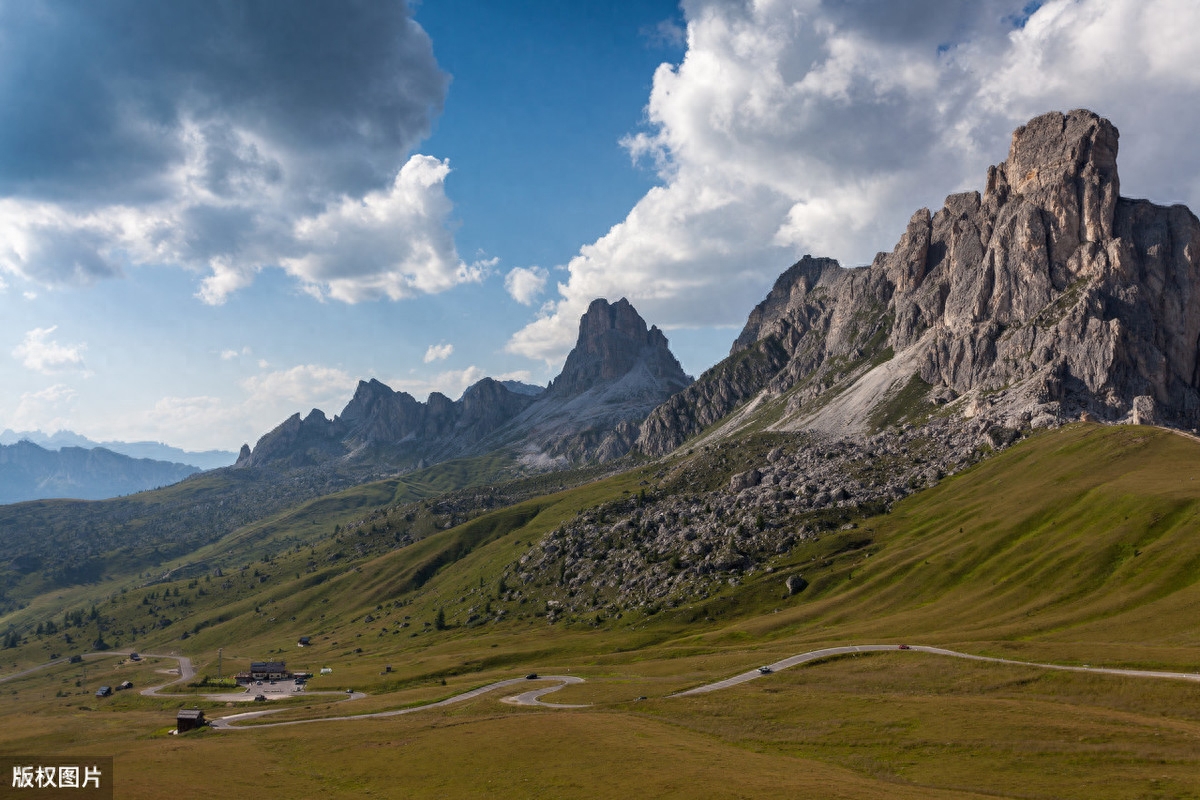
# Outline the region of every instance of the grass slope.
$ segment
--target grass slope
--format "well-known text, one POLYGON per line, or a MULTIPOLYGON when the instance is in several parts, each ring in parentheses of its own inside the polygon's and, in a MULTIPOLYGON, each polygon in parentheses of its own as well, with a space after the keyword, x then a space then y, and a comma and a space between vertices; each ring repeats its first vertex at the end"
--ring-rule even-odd
MULTIPOLYGON (((378 556, 353 557, 354 547, 378 535, 364 527, 295 547, 233 573, 118 592, 97 608, 110 636, 149 652, 183 648, 210 675, 222 646, 226 673, 272 654, 299 668, 333 668, 313 689, 360 688, 373 696, 349 706, 312 697, 279 716, 298 718, 405 707, 527 671, 572 672, 588 679, 547 699, 593 706, 570 712, 512 708, 486 696, 458 707, 399 718, 165 738, 177 700, 131 697, 99 702, 89 692, 123 674, 118 660, 90 664, 86 683, 78 666, 64 665, 0 686, 1 748, 11 752, 111 752, 117 755, 121 796, 158 797, 187 775, 221 789, 252 788, 298 794, 442 796, 586 797, 609 796, 753 797, 805 793, 825 797, 1200 797, 1200 703, 1194 685, 1065 673, 900 653, 831 661, 771 676, 725 692, 680 700, 665 695, 788 655, 833 643, 905 640, 1023 659, 1195 671, 1200 657, 1200 444, 1156 429, 1079 425, 1035 437, 848 530, 803 543, 716 597, 656 614, 546 622, 544 598, 514 595, 513 567, 532 542, 579 511, 654 486, 663 469, 657 464, 504 508, 378 556), (782 580, 799 572, 810 585, 788 598, 782 580), (174 623, 135 634, 144 621, 168 615, 174 623), (313 635, 314 647, 296 649, 298 635, 313 635), (440 609, 448 629, 433 625, 440 609)), ((4 673, 64 650, 61 632, 0 652, 4 673)), ((77 641, 97 624, 85 618, 77 641)))

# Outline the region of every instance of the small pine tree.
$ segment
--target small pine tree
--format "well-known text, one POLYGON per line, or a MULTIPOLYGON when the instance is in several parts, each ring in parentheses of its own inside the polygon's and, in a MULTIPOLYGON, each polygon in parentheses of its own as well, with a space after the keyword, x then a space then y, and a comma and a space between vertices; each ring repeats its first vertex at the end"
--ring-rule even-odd
POLYGON ((445 630, 446 625, 444 609, 439 608, 436 615, 434 625, 437 630, 445 630))

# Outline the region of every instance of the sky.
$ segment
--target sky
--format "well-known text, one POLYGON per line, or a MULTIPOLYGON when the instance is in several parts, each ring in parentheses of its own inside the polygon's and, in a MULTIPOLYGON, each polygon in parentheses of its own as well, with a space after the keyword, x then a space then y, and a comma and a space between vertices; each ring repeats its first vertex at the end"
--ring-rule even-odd
POLYGON ((1200 122, 1200 5, 1188 0, 893 0, 701 0, 632 2, 533 0, 337 0, 0 0, 0 429, 72 430, 97 440, 155 440, 190 449, 238 449, 297 411, 340 412, 360 379, 377 378, 422 400, 433 390, 455 397, 484 375, 544 384, 557 374, 592 298, 629 299, 649 323, 663 328, 686 370, 695 376, 724 357, 749 313, 782 271, 807 252, 859 266, 894 246, 915 209, 939 206, 950 192, 982 188, 987 167, 1004 159, 1013 128, 1044 111, 1089 107, 1119 127, 1121 194, 1200 208, 1200 154, 1191 134, 1200 122))

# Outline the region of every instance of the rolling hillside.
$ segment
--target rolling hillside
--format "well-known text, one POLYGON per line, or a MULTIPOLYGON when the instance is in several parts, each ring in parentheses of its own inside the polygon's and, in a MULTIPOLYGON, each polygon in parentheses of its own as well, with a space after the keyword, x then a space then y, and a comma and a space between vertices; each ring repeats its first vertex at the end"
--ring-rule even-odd
MULTIPOLYGON (((79 646, 100 630, 106 643, 151 652, 183 648, 210 675, 220 646, 226 671, 272 654, 300 667, 332 667, 313 689, 351 686, 368 693, 358 712, 396 708, 529 671, 569 671, 587 680, 556 695, 555 702, 594 704, 575 712, 513 710, 484 697, 455 711, 425 712, 391 723, 344 722, 252 733, 202 735, 173 755, 185 772, 218 757, 249 780, 251 764, 231 755, 251 735, 270 743, 266 761, 298 792, 357 793, 380 768, 372 752, 401 736, 420 752, 438 748, 449 772, 403 760, 379 774, 403 774, 417 796, 481 792, 491 775, 504 796, 518 796, 520 771, 580 751, 584 725, 593 741, 645 740, 638 754, 605 745, 576 770, 538 767, 539 787, 564 796, 594 796, 583 776, 624 767, 600 795, 657 786, 668 796, 709 774, 705 796, 756 796, 703 765, 749 761, 780 786, 819 792, 835 783, 846 796, 947 796, 1136 797, 1154 780, 1165 797, 1200 792, 1200 709, 1191 686, 962 663, 919 654, 886 654, 799 668, 733 690, 681 701, 666 695, 799 652, 837 643, 912 642, 1030 661, 1195 671, 1200 628, 1193 611, 1200 598, 1200 443, 1160 429, 1082 424, 1042 433, 850 527, 804 541, 699 603, 589 615, 552 613, 568 597, 559 577, 523 586, 512 579, 518 564, 547 533, 580 514, 647 489, 646 508, 670 464, 645 467, 486 513, 377 555, 365 543, 390 537, 390 523, 437 514, 438 501, 388 505, 337 532, 228 572, 117 591, 51 635, 37 636, 32 617, 22 624, 23 643, 4 652, 20 667, 64 651, 64 631, 79 646), (709 755, 679 757, 656 779, 649 766, 681 749, 709 755), (318 746, 332 734, 359 742, 358 750, 318 746), (334 768, 361 777, 327 784, 316 776, 334 768), (486 741, 495 760, 476 762, 472 741, 486 741), (800 574, 808 585, 790 596, 785 580, 800 574), (313 647, 296 649, 300 635, 312 636, 313 647)), ((9 720, 37 715, 37 728, 7 725, 4 746, 17 750, 82 727, 131 763, 143 763, 163 746, 153 735, 179 701, 120 697, 101 709, 58 668, 18 682, 9 720)), ((351 713, 313 698, 284 712, 284 719, 351 713)), ((162 788, 144 776, 128 782, 129 796, 150 796, 162 788)), ((122 675, 116 665, 89 675, 122 675)))

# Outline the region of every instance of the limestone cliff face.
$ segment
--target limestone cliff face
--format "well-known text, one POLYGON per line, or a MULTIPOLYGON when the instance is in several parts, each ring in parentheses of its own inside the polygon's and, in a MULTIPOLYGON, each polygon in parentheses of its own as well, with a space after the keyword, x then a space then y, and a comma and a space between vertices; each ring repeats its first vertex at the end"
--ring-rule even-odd
POLYGON ((604 299, 594 299, 580 321, 577 343, 568 356, 561 373, 551 384, 547 397, 570 398, 619 379, 636 370, 648 376, 647 389, 652 392, 674 392, 691 382, 669 349, 667 339, 656 326, 647 329, 646 323, 626 298, 611 304, 604 299))
POLYGON ((870 267, 844 270, 828 259, 805 259, 783 274, 766 300, 754 310, 730 358, 768 341, 787 353, 786 363, 753 389, 722 391, 721 365, 688 391, 696 398, 714 396, 700 412, 661 407, 643 424, 638 446, 647 453, 666 452, 698 429, 698 419, 724 416, 749 397, 787 395, 781 425, 859 431, 872 406, 914 373, 945 399, 970 393, 969 414, 989 414, 1010 422, 1067 418, 1085 410, 1109 421, 1133 416, 1193 427, 1200 422, 1200 223, 1188 209, 1120 197, 1117 167, 1118 133, 1113 124, 1089 111, 1043 114, 1015 131, 1007 160, 988 170, 984 191, 951 195, 939 211, 917 210, 892 253, 878 255, 870 267), (858 387, 816 411, 808 402, 843 377, 858 387))
POLYGON ((651 410, 692 382, 670 350, 665 335, 656 327, 649 327, 626 298, 613 303, 601 298, 593 301, 581 319, 576 345, 567 357, 562 371, 547 391, 494 437, 494 442, 518 442, 537 457, 560 457, 568 461, 606 461, 626 454, 638 437, 638 426, 651 410))

